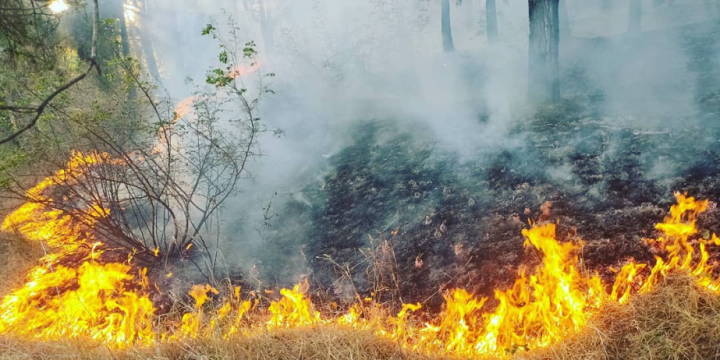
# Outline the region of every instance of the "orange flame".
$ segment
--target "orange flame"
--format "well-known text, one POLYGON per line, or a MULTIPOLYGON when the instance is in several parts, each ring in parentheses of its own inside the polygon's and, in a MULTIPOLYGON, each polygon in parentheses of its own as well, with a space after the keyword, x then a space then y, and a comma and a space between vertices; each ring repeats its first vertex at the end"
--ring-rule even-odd
POLYGON ((249 64, 238 64, 233 66, 229 72, 228 76, 234 79, 259 71, 263 63, 262 60, 258 59, 252 63, 248 65, 249 64))
MULTIPOLYGON (((233 79, 254 73, 259 71, 262 65, 262 60, 258 60, 250 64, 239 64, 232 66, 228 72, 228 76, 233 79)), ((176 122, 180 119, 192 113, 194 103, 198 98, 198 96, 191 96, 184 99, 177 104, 174 110, 174 118, 172 123, 176 122)))
MULTIPOLYGON (((700 243, 697 250, 692 246, 689 237, 696 234, 695 217, 706 209, 706 203, 677 193, 678 205, 672 206, 671 213, 657 228, 665 235, 657 240, 661 251, 668 253, 665 261, 659 257, 649 273, 643 271, 649 264, 629 263, 620 270, 613 285, 608 287, 597 275, 586 275, 578 268, 580 243, 556 241, 554 224, 539 225, 523 231, 526 247, 538 250, 542 253, 542 263, 531 272, 521 269, 514 285, 509 290, 495 290, 496 308, 486 309, 487 299, 475 297, 462 289, 455 289, 445 296, 445 311, 429 322, 421 323, 412 315, 421 309, 420 304, 404 304, 397 316, 388 316, 382 311, 375 311, 380 304, 368 308, 361 302, 355 303, 346 313, 336 317, 324 317, 315 309, 307 296, 308 284, 304 282, 295 286, 292 290, 281 289, 282 298, 270 304, 268 311, 270 318, 263 327, 267 330, 333 324, 372 331, 379 336, 389 338, 410 349, 427 352, 439 352, 467 357, 486 355, 504 355, 511 351, 544 347, 581 330, 596 313, 608 302, 626 303, 632 295, 650 290, 664 277, 672 272, 685 271, 695 278, 700 286, 717 291, 719 280, 713 279, 706 246, 720 244, 720 239, 713 234, 711 240, 700 243), (700 257, 692 257, 699 252, 700 257)), ((249 302, 239 313, 241 317, 251 308, 249 302)), ((237 323, 232 325, 232 333, 237 332, 237 323)), ((229 309, 226 303, 221 309, 223 313, 229 309)), ((246 329, 245 334, 252 334, 251 327, 246 329)), ((217 326, 213 319, 210 326, 217 326)))
POLYGON ((466 357, 495 355, 547 346, 580 330, 609 302, 626 303, 636 294, 650 291, 670 273, 684 272, 693 277, 698 285, 717 292, 720 288, 720 280, 714 277, 707 247, 720 245, 720 239, 715 233, 705 239, 697 239, 696 218, 707 209, 708 202, 676 193, 677 201, 664 221, 655 227, 664 235, 648 242, 664 255, 651 264, 630 262, 620 269, 613 284, 606 284, 596 274, 587 274, 579 268, 579 242, 558 242, 553 223, 542 224, 523 231, 525 247, 542 253, 542 263, 533 269, 520 268, 514 286, 494 292, 494 308, 487 308, 488 299, 477 297, 460 288, 445 294, 445 311, 425 323, 414 315, 422 309, 421 304, 404 304, 396 316, 388 315, 388 309, 371 301, 358 301, 344 314, 326 317, 314 307, 308 295, 309 285, 307 281, 280 291, 281 298, 258 310, 258 298, 242 300, 239 287, 214 309, 210 294, 220 295, 219 291, 209 285, 194 285, 188 294, 195 302, 178 322, 160 323, 147 293, 149 287, 145 269, 132 269, 130 265, 103 261, 103 244, 93 236, 93 223, 109 215, 109 210, 91 203, 82 222, 45 204, 53 199, 43 195, 50 186, 69 182, 95 165, 114 161, 105 154, 87 154, 75 153, 64 169, 49 177, 27 192, 30 201, 4 219, 2 226, 5 231, 14 229, 30 240, 45 242, 56 251, 40 259, 42 263, 30 271, 25 284, 3 298, 0 308, 0 333, 39 339, 81 338, 92 339, 117 348, 217 335, 225 339, 238 335, 249 336, 281 328, 335 325, 371 331, 406 348, 431 353, 438 352, 466 357), (153 327, 154 322, 168 331, 162 333, 153 327))
POLYGON ((184 117, 191 113, 194 102, 197 100, 197 96, 191 96, 183 100, 178 103, 174 110, 174 118, 173 123, 177 122, 179 119, 184 117))
POLYGON ((148 297, 142 294, 142 284, 147 279, 140 279, 132 275, 130 266, 118 263, 101 264, 102 244, 94 238, 92 228, 96 221, 109 215, 110 211, 95 204, 90 204, 79 220, 75 217, 46 205, 54 200, 42 194, 51 186, 61 184, 71 184, 85 171, 98 164, 119 162, 102 153, 83 154, 78 152, 74 154, 63 169, 39 183, 26 194, 30 201, 5 218, 1 228, 6 231, 14 229, 30 240, 43 242, 56 251, 41 258, 41 264, 29 271, 26 284, 3 298, 0 308, 0 333, 9 333, 41 339, 76 338, 85 337, 101 341, 116 347, 124 347, 131 343, 150 343, 154 335, 152 327, 154 308, 148 297), (85 259, 74 268, 70 268, 65 262, 72 263, 74 258, 85 259))

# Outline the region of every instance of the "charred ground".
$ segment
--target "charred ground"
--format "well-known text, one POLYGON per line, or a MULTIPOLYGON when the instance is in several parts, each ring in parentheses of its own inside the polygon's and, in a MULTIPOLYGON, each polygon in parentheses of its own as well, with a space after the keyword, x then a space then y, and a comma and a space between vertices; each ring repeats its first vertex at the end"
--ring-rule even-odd
MULTIPOLYGON (((715 201, 720 200, 720 141, 720 91, 717 87, 720 65, 712 55, 718 52, 719 42, 710 36, 717 23, 646 34, 642 38, 592 39, 597 52, 620 48, 630 51, 633 45, 669 35, 678 38, 689 60, 685 66, 700 79, 691 91, 698 111, 684 114, 644 115, 608 110, 605 93, 591 84, 592 71, 581 65, 569 66, 564 73, 565 101, 555 106, 538 109, 530 119, 519 120, 506 137, 514 140, 505 146, 484 147, 477 143, 480 155, 469 159, 439 145, 428 130, 409 129, 396 121, 377 120, 360 122, 352 127, 353 140, 342 150, 328 159, 321 178, 275 201, 276 216, 270 221, 259 268, 261 277, 270 282, 296 278, 299 273, 310 273, 316 289, 326 289, 332 296, 350 299, 357 293, 400 298, 406 302, 425 301, 427 305, 440 306, 442 289, 460 287, 485 295, 514 281, 519 265, 533 263, 537 254, 525 252, 520 231, 531 221, 556 221, 562 240, 586 240, 582 255, 585 268, 611 277, 610 269, 631 258, 650 262, 654 255, 641 238, 654 236, 654 224, 662 220, 676 190, 715 201)), ((719 212, 710 210, 700 221, 700 228, 718 231, 719 212)), ((585 46, 577 38, 567 46, 585 46)), ((583 64, 582 59, 568 59, 569 64, 583 64)), ((479 114, 478 122, 486 121, 488 114, 479 114)))

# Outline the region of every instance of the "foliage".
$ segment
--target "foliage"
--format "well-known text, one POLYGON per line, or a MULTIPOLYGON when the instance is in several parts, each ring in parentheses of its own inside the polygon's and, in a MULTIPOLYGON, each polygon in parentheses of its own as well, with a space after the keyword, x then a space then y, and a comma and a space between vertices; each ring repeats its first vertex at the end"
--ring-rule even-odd
MULTIPOLYGON (((89 51, 92 22, 78 12, 67 15, 69 26, 60 28, 53 26, 40 36, 37 32, 44 28, 32 22, 34 18, 43 17, 54 24, 60 21, 57 16, 47 13, 46 4, 23 0, 17 2, 16 6, 29 6, 33 9, 32 13, 25 11, 18 21, 25 21, 25 25, 36 29, 26 35, 38 37, 25 39, 23 50, 21 54, 8 48, 0 56, 0 138, 4 138, 29 124, 35 116, 38 105, 70 81, 87 71, 85 59, 90 56, 89 51)), ((106 44, 113 43, 116 32, 112 23, 106 21, 99 25, 100 54, 97 75, 90 74, 87 80, 77 88, 60 92, 41 113, 37 123, 33 129, 3 146, 2 152, 8 155, 0 158, 0 167, 5 178, 39 159, 46 159, 43 155, 48 152, 68 154, 71 149, 82 150, 82 143, 74 140, 83 137, 82 127, 85 122, 117 122, 117 117, 110 117, 105 108, 127 108, 127 94, 121 95, 118 90, 130 88, 133 82, 125 76, 126 69, 114 63, 117 52, 106 44)), ((9 186, 9 181, 1 181, 0 185, 9 186)))
POLYGON ((42 3, 35 0, 4 0, 0 9, 0 48, 11 62, 18 57, 23 57, 41 61, 47 56, 51 55, 56 40, 55 33, 58 23, 57 17, 49 12, 42 3))

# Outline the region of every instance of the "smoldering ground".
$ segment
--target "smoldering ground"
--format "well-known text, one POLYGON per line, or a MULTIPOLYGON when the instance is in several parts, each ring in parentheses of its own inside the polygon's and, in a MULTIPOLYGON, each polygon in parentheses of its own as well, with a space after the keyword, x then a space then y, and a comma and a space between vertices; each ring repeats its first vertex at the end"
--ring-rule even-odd
POLYGON ((240 39, 259 43, 264 71, 277 74, 270 84, 275 93, 261 102, 262 119, 269 127, 282 129, 285 136, 260 139, 264 155, 251 165, 252 180, 242 184, 243 191, 224 208, 223 255, 229 273, 269 285, 287 285, 308 274, 318 289, 334 289, 337 295, 352 295, 350 288, 368 292, 375 285, 368 271, 375 270, 360 249, 378 250, 385 239, 393 249, 397 284, 383 284, 407 301, 425 300, 443 286, 462 286, 482 293, 514 278, 517 265, 533 256, 523 253, 520 231, 531 218, 558 221, 566 238, 581 236, 589 241, 585 254, 588 267, 618 263, 629 257, 652 258, 639 239, 661 218, 675 190, 714 200, 720 198, 720 187, 716 180, 720 155, 717 127, 720 110, 720 45, 716 2, 701 0, 674 1, 659 5, 645 0, 641 33, 628 33, 627 2, 614 1, 608 9, 601 2, 567 1, 565 26, 561 36, 562 102, 551 107, 527 105, 527 4, 521 1, 498 1, 499 41, 491 44, 485 39, 485 1, 452 2, 451 13, 455 53, 443 53, 440 26, 440 4, 436 1, 313 1, 236 2, 156 1, 151 5, 159 9, 140 19, 135 32, 152 38, 162 83, 179 99, 189 95, 188 76, 201 83, 207 69, 216 65, 217 45, 199 32, 208 21, 227 32, 229 16, 238 27, 240 39), (349 278, 339 269, 347 263, 354 270, 349 278))

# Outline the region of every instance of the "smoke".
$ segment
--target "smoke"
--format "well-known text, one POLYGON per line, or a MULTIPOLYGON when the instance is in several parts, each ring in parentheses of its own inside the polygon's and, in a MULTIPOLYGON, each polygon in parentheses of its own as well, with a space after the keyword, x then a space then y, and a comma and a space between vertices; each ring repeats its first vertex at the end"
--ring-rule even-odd
MULTIPOLYGON (((485 0, 467 0, 452 4, 451 14, 456 53, 442 54, 440 3, 433 0, 401 1, 373 0, 275 0, 255 1, 155 0, 142 14, 133 34, 151 37, 162 83, 177 100, 189 96, 193 88, 185 78, 201 83, 208 69, 217 65, 218 44, 200 34, 204 25, 213 21, 218 29, 229 31, 228 19, 238 27, 240 40, 259 43, 264 72, 276 73, 270 87, 277 93, 261 102, 261 116, 267 126, 284 130, 284 137, 264 136, 260 141, 264 154, 251 165, 253 181, 242 185, 244 192, 224 209, 230 239, 243 251, 259 251, 264 235, 256 229, 263 220, 263 208, 273 201, 272 213, 281 212, 285 204, 298 204, 320 213, 319 204, 307 193, 307 188, 321 188, 334 168, 337 154, 358 143, 361 124, 376 121, 386 136, 373 136, 374 146, 384 146, 397 136, 408 134, 414 139, 410 148, 431 151, 433 161, 453 159, 458 167, 447 169, 463 180, 465 164, 475 164, 492 181, 538 179, 596 199, 627 179, 667 180, 689 169, 674 152, 687 135, 670 140, 674 146, 663 147, 665 139, 648 135, 699 123, 698 100, 719 89, 706 77, 710 74, 719 80, 718 41, 712 40, 717 4, 704 0, 675 1, 658 7, 645 0, 641 34, 628 34, 627 1, 613 1, 607 9, 598 1, 574 0, 566 3, 570 32, 561 34, 561 61, 565 104, 546 116, 527 105, 527 3, 523 1, 498 1, 499 42, 491 44, 485 39, 485 0), (536 124, 566 118, 576 126, 549 135, 551 139, 535 139, 536 124), (621 161, 638 136, 650 136, 644 144, 658 144, 656 152, 621 161), (619 174, 616 182, 592 180, 614 170, 616 166, 638 167, 647 174, 619 174), (581 152, 584 167, 580 169, 576 163, 581 152), (634 128, 628 135, 620 129, 634 128)), ((274 236, 316 237, 311 225, 298 223, 293 234, 274 229, 274 236)), ((707 137, 694 147, 699 151, 713 139, 707 137)), ((475 194, 462 201, 474 204, 482 194, 475 194)), ((393 224, 392 217, 378 223, 393 224)), ((666 181, 667 193, 674 183, 666 181)), ((422 206, 416 217, 424 218, 422 206)))

